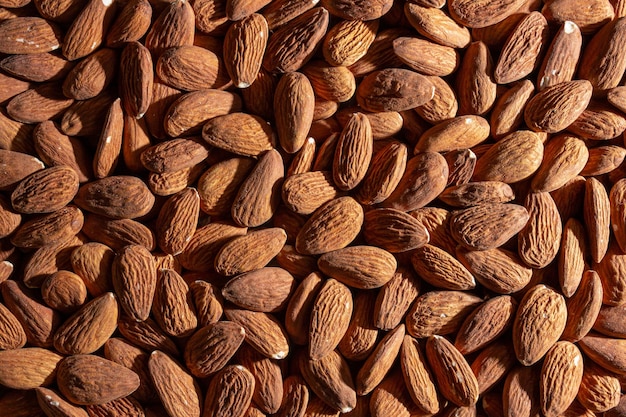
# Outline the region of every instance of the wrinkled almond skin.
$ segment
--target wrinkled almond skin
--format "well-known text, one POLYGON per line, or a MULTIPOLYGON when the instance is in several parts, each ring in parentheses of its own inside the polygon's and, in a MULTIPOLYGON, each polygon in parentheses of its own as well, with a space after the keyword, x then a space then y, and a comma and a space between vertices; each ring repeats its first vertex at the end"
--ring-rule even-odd
POLYGON ((73 403, 82 405, 101 404, 129 395, 139 387, 139 378, 136 373, 116 363, 94 355, 72 355, 60 362, 57 374, 57 384, 61 393, 73 403))
POLYGON ((355 239, 361 230, 364 216, 362 207, 351 197, 339 197, 328 202, 316 210, 300 230, 296 238, 296 250, 303 254, 313 255, 322 254, 346 247, 355 239))
POLYGON ((434 335, 428 338, 426 345, 426 355, 431 368, 443 396, 459 406, 468 406, 474 404, 478 401, 479 390, 477 381, 469 365, 465 359, 455 347, 451 343, 441 336, 434 335))
POLYGON ((543 363, 541 374, 540 399, 542 412, 546 416, 557 416, 564 412, 574 400, 578 392, 583 375, 583 360, 582 355, 578 348, 573 343, 562 341, 555 344, 547 354, 543 363))
POLYGON ((193 375, 202 378, 213 374, 223 368, 226 364, 234 355, 239 347, 244 342, 245 332, 241 326, 228 321, 220 321, 220 322, 204 327, 195 332, 189 340, 185 349, 185 363, 193 375))
POLYGON ((281 311, 285 309, 295 287, 296 282, 291 274, 282 268, 274 267, 265 267, 241 274, 228 281, 222 290, 222 294, 225 299, 239 306, 239 307, 261 312, 272 312, 281 311))
POLYGON ((352 315, 353 305, 352 296, 349 289, 344 284, 332 279, 326 281, 321 287, 313 304, 311 312, 311 318, 309 328, 309 357, 313 360, 318 360, 329 354, 336 348, 348 327, 352 315))
POLYGON ((325 254, 320 257, 318 261, 318 266, 322 272, 349 286, 362 289, 379 288, 392 279, 397 267, 397 261, 390 253, 382 249, 371 246, 352 246, 345 248, 336 250, 325 254))
POLYGON ((542 358, 559 338, 565 328, 567 317, 567 310, 563 296, 544 285, 537 285, 529 290, 521 301, 517 311, 513 329, 513 341, 516 354, 519 361, 526 366, 532 365, 542 358))

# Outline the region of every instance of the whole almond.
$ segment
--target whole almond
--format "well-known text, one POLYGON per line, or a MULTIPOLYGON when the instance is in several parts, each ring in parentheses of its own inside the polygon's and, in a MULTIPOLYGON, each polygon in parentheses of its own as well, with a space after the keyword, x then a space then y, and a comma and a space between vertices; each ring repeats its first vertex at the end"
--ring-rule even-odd
POLYGON ((480 298, 467 292, 443 290, 445 291, 432 291, 425 293, 417 298, 411 307, 406 317, 406 322, 407 332, 416 338, 420 338, 429 337, 433 335, 445 335, 457 332, 466 316, 482 302, 480 298))
POLYGON ((156 350, 150 356, 148 365, 151 378, 160 399, 168 415, 175 417, 200 417, 202 400, 200 390, 194 378, 176 361, 166 353, 156 350))
POLYGON ((532 365, 541 359, 552 347, 560 337, 565 327, 567 318, 567 310, 563 296, 545 285, 536 285, 527 292, 518 307, 513 328, 513 341, 516 354, 519 361, 526 366, 532 365))
POLYGON ((430 83, 426 77, 410 70, 395 68, 390 68, 371 73, 362 81, 357 90, 357 100, 360 106, 366 110, 375 112, 380 111, 398 111, 407 110, 424 104, 433 98, 435 87, 430 83), (394 94, 390 95, 390 89, 393 89, 394 94))
POLYGON ((562 341, 555 344, 546 355, 542 368, 541 375, 540 400, 542 412, 546 416, 557 416, 564 412, 574 400, 578 392, 583 375, 583 359, 581 353, 575 345, 569 342, 562 341))
POLYGON ((471 250, 486 250, 495 248, 500 246, 517 233, 525 226, 529 218, 529 213, 524 207, 513 204, 497 203, 495 204, 483 204, 459 211, 453 214, 450 225, 452 235, 458 243, 471 250))
POLYGON ((185 350, 185 364, 192 374, 201 378, 211 375, 223 368, 226 364, 234 355, 239 347, 244 342, 245 332, 241 326, 228 321, 220 321, 216 323, 202 328, 195 332, 187 343, 185 350))
POLYGON ((204 402, 203 415, 224 416, 243 416, 251 401, 255 385, 255 381, 254 377, 250 371, 240 365, 229 365, 217 373, 212 379, 204 402))
POLYGON ((277 150, 270 150, 261 157, 246 179, 241 185, 231 207, 231 215, 234 221, 241 226, 252 227, 260 226, 266 222, 274 215, 280 200, 280 190, 284 176, 284 169, 282 157, 277 150))
POLYGON ((224 65, 234 84, 237 88, 246 88, 254 82, 261 67, 264 53, 267 43, 269 32, 268 24, 265 18, 260 14, 253 13, 231 25, 228 30, 224 42, 224 65))
POLYGON ((93 213, 106 216, 113 219, 133 219, 146 215, 152 208, 155 198, 146 185, 141 179, 131 176, 109 176, 81 186, 74 200, 77 205, 82 208, 93 213))
POLYGON ((17 17, 19 18, 4 20, 0 25, 0 32, 2 39, 0 46, 0 51, 5 54, 18 54, 39 53, 52 51, 58 49, 61 45, 61 34, 58 27, 42 18, 36 17, 17 17), (24 35, 28 37, 24 42, 17 39, 24 39, 24 35))
POLYGON ((0 375, 0 384, 8 388, 24 390, 31 389, 41 386, 48 386, 53 383, 57 374, 57 368, 59 363, 63 358, 59 355, 51 350, 35 347, 29 347, 10 350, 0 351, 0 364, 2 364, 0 375))
POLYGON ((591 98, 593 88, 590 82, 586 80, 577 80, 564 82, 558 84, 544 89, 531 98, 527 104, 524 112, 524 116, 526 123, 532 130, 553 133, 559 132, 566 128, 577 119, 587 106, 591 98))
POLYGON ((426 345, 426 355, 431 368, 443 396, 452 402, 460 406, 468 406, 477 402, 479 393, 478 383, 468 363, 458 350, 451 343, 441 336, 436 335, 428 338, 426 345))
POLYGON ((113 293, 107 293, 86 304, 72 316, 65 321, 55 334, 54 339, 54 346, 60 352, 66 354, 85 354, 94 352, 103 346, 107 339, 109 339, 117 327, 118 307, 117 302, 113 293))
POLYGON ((338 197, 326 203, 316 210, 300 230, 296 238, 296 249, 299 253, 312 255, 321 254, 344 248, 352 242, 360 232, 363 222, 363 208, 351 197, 338 197))
POLYGON ((313 360, 317 360, 322 358, 331 352, 336 348, 348 327, 352 314, 353 306, 352 295, 348 287, 332 278, 323 283, 317 295, 312 307, 309 329, 309 357, 313 360))
POLYGON ((152 304, 157 280, 157 273, 154 259, 150 253, 145 247, 137 245, 131 245, 123 248, 116 256, 113 262, 112 269, 112 282, 121 306, 128 315, 138 321, 142 321, 148 318, 152 304))
POLYGON ((322 272, 354 288, 364 289, 379 288, 392 279, 397 267, 397 261, 390 253, 382 249, 371 246, 352 246, 326 253, 319 258, 318 262, 318 266, 322 272))
POLYGON ((227 282, 221 291, 224 298, 240 307, 255 311, 266 312, 273 312, 285 309, 295 287, 296 282, 291 274, 282 268, 274 267, 266 267, 238 275, 227 282))
POLYGON ((136 373, 119 364, 94 355, 73 355, 62 360, 59 365, 57 375, 57 384, 62 394, 73 403, 81 405, 102 404, 129 395, 139 387, 139 378, 136 373))
POLYGON ((313 120, 315 100, 313 88, 310 81, 304 74, 297 72, 291 72, 282 76, 277 84, 274 99, 274 111, 276 115, 276 128, 281 147, 286 151, 290 153, 295 153, 304 145, 313 120))

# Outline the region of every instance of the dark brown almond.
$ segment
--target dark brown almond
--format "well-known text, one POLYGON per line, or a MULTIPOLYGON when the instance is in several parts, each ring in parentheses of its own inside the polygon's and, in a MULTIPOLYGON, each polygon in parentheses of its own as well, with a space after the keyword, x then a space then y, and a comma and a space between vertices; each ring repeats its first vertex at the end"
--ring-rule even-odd
POLYGON ((376 71, 366 76, 357 89, 357 101, 362 108, 368 111, 376 112, 385 111, 401 111, 411 109, 422 105, 433 99, 435 92, 435 87, 426 77, 410 70, 395 68, 383 69, 385 70, 376 71))
POLYGON ((155 198, 146 185, 141 179, 131 176, 110 176, 91 182, 82 186, 78 192, 74 201, 80 207, 87 211, 114 219, 131 219, 140 217, 146 215, 152 208, 155 198))

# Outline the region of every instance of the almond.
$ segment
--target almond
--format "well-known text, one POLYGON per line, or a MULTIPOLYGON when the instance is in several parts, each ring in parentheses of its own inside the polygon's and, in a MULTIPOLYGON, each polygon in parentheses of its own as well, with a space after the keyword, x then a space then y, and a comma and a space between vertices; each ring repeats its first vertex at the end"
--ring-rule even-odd
POLYGON ((526 366, 532 365, 541 359, 552 347, 560 337, 566 325, 567 315, 566 305, 563 296, 545 285, 536 285, 527 292, 518 307, 513 328, 513 341, 516 354, 519 361, 526 366))

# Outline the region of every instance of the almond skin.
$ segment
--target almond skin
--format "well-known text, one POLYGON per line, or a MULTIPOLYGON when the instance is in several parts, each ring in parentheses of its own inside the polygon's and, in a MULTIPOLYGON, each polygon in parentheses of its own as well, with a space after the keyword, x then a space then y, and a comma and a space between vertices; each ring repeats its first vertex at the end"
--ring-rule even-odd
POLYGON ((544 285, 537 285, 529 290, 521 301, 517 311, 513 329, 513 341, 518 360, 526 366, 532 365, 542 358, 559 338, 565 328, 567 316, 566 305, 563 296, 544 285))

